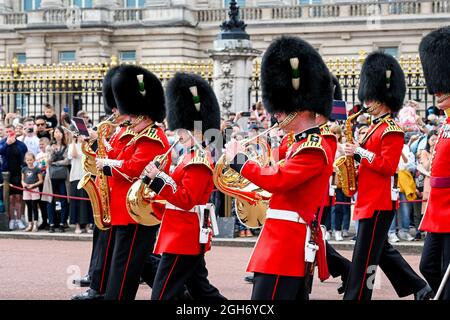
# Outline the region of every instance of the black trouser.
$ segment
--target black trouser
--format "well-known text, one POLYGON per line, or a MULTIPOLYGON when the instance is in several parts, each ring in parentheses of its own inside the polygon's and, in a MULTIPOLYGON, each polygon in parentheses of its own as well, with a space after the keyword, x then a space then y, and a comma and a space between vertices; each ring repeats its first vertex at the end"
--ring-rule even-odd
POLYGON ((95 227, 94 232, 94 240, 95 238, 95 234, 97 229, 98 236, 95 242, 93 252, 91 258, 91 262, 90 269, 91 281, 90 288, 104 295, 106 288, 106 284, 108 279, 112 255, 112 250, 114 246, 114 231, 112 228, 107 230, 101 230, 95 227))
POLYGON ((347 280, 351 265, 350 261, 341 255, 326 241, 326 256, 329 273, 335 278, 341 275, 341 279, 345 285, 347 280))
POLYGON ((110 300, 134 300, 139 286, 140 278, 144 265, 147 254, 153 250, 156 236, 159 226, 146 226, 135 224, 124 226, 113 226, 114 238, 114 246, 112 254, 111 262, 105 295, 105 299, 110 300))
POLYGON ((320 224, 325 226, 327 231, 330 231, 331 229, 331 207, 328 206, 323 208, 323 211, 320 224))
MULTIPOLYGON (((428 233, 425 239, 420 265, 420 271, 428 282, 435 293, 437 293, 439 287, 450 262, 450 233, 428 233)), ((450 300, 450 281, 447 280, 446 284, 440 296, 440 299, 445 300, 450 300)))
POLYGON ((255 272, 251 300, 309 300, 307 289, 305 286, 305 278, 303 277, 284 276, 268 274, 258 273, 255 272))
POLYGON ((89 266, 88 275, 92 278, 93 271, 95 267, 95 262, 97 258, 96 255, 97 257, 96 244, 97 246, 100 231, 94 223, 93 232, 93 241, 92 245, 90 262, 89 266))
POLYGON ((155 279, 159 264, 161 260, 161 256, 152 253, 148 253, 146 257, 144 265, 144 268, 141 274, 142 279, 149 287, 153 288, 153 284, 155 279))
POLYGON ((394 286, 397 293, 400 297, 414 293, 426 286, 426 282, 417 275, 403 258, 398 251, 391 246, 387 240, 387 234, 394 215, 394 211, 376 211, 372 218, 363 219, 359 220, 359 224, 357 238, 353 254, 352 263, 344 297, 345 300, 371 300, 377 265, 383 266, 383 270, 394 286))
POLYGON ((29 222, 36 221, 37 224, 38 218, 38 204, 39 200, 25 200, 25 201, 27 208, 28 220, 29 222))
POLYGON ((161 258, 153 285, 151 297, 152 300, 174 300, 184 289, 185 284, 190 294, 194 300, 226 300, 214 286, 207 280, 208 272, 203 254, 197 255, 181 255, 164 253, 161 258))
MULTIPOLYGON (((42 223, 42 224, 47 225, 48 223, 47 205, 48 202, 47 201, 39 200, 39 206, 41 211, 42 223)), ((42 192, 43 190, 43 184, 39 185, 39 191, 42 192)))

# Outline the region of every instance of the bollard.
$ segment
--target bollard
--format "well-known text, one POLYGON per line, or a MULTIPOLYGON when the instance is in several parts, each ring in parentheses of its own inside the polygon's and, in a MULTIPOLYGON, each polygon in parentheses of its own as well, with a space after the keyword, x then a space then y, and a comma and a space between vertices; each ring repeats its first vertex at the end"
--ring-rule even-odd
POLYGON ((3 196, 4 208, 4 212, 0 212, 0 231, 9 231, 9 225, 8 227, 9 219, 9 200, 10 186, 9 188, 10 173, 8 172, 2 172, 3 182, 3 196))

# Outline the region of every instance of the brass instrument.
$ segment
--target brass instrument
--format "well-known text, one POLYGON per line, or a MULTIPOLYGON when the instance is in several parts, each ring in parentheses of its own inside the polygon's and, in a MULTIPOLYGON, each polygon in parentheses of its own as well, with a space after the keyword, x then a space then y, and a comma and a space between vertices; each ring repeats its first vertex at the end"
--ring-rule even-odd
MULTIPOLYGON (((157 194, 149 187, 150 179, 143 174, 142 174, 140 179, 133 183, 129 190, 128 190, 126 203, 127 211, 132 219, 141 225, 150 226, 158 225, 160 221, 153 213, 153 209, 151 204, 156 202, 165 203, 165 200, 155 200, 157 194)), ((177 140, 169 149, 166 153, 155 157, 153 161, 158 168, 163 168, 167 165, 168 157, 171 153, 172 149, 176 146, 179 141, 177 140)))
MULTIPOLYGON (((106 230, 111 227, 110 202, 110 195, 107 176, 102 172, 98 172, 96 181, 92 179, 93 173, 89 170, 82 178, 79 182, 77 188, 79 189, 83 188, 87 193, 92 204, 94 221, 97 227, 101 230, 106 230)), ((105 120, 98 125, 98 144, 97 157, 102 158, 107 158, 107 151, 103 140, 108 137, 115 126, 111 121, 105 120)), ((97 172, 96 168, 94 172, 97 172)))
MULTIPOLYGON (((241 223, 250 228, 259 228, 264 224, 268 205, 271 194, 255 185, 240 175, 240 174, 229 167, 225 160, 225 154, 223 154, 216 163, 213 175, 214 184, 221 192, 230 196, 236 198, 236 210, 237 216, 241 223)), ((266 130, 254 137, 241 141, 241 143, 246 149, 246 155, 251 159, 257 162, 262 166, 268 166, 271 162, 271 150, 266 140, 260 141, 254 145, 259 147, 262 153, 258 155, 249 143, 266 134, 273 129, 278 127, 277 124, 266 130)))
MULTIPOLYGON (((334 166, 337 170, 338 181, 338 185, 341 186, 343 193, 348 197, 352 197, 356 193, 357 189, 356 170, 353 156, 342 156, 334 161, 334 166)), ((354 114, 348 117, 345 124, 345 136, 348 143, 353 143, 352 128, 352 121, 362 113, 366 109, 362 108, 361 110, 354 114)))

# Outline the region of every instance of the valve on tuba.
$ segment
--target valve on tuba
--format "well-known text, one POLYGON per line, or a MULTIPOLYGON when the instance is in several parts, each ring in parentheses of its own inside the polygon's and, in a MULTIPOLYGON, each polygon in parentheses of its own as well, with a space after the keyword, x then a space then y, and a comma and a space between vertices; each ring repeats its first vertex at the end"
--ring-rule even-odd
MULTIPOLYGON (((128 212, 131 218, 138 223, 147 226, 159 225, 160 221, 155 215, 153 205, 157 203, 165 204, 165 201, 156 199, 157 195, 149 186, 151 181, 148 177, 142 174, 140 179, 134 182, 128 191, 126 205, 128 212)), ((178 141, 175 141, 165 154, 155 157, 153 161, 158 168, 163 168, 167 165, 168 157, 171 153, 172 149, 177 145, 178 141)))
MULTIPOLYGON (((237 216, 240 222, 249 228, 260 228, 264 224, 268 205, 271 194, 255 185, 243 177, 237 172, 230 168, 225 159, 224 153, 216 163, 214 170, 213 177, 214 183, 218 190, 236 199, 236 210, 237 216)), ((268 166, 272 161, 270 146, 265 139, 258 139, 261 136, 266 134, 270 131, 278 126, 277 124, 252 138, 247 139, 241 142, 245 147, 246 153, 249 158, 257 162, 262 166, 268 166), (249 145, 252 141, 257 139, 256 143, 249 145)))

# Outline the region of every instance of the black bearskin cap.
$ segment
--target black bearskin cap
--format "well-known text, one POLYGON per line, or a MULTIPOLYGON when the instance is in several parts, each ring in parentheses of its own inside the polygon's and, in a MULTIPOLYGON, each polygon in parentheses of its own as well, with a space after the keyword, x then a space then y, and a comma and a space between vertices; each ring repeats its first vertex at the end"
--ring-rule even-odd
POLYGON ((361 103, 369 101, 375 101, 386 104, 392 112, 398 112, 401 108, 403 104, 406 91, 405 77, 403 71, 396 59, 392 56, 380 51, 375 51, 368 55, 364 62, 361 70, 359 87, 358 92, 358 97, 361 103), (390 69, 390 77, 388 80, 387 73, 390 69))
POLYGON ((117 104, 120 113, 130 115, 144 115, 149 116, 154 122, 162 122, 166 116, 164 91, 160 80, 151 72, 141 67, 133 65, 120 65, 112 78, 112 86, 115 100, 117 104), (145 94, 143 95, 139 84, 138 75, 143 75, 143 79, 145 94))
POLYGON ((448 26, 433 31, 425 36, 421 41, 419 47, 419 51, 422 65, 427 87, 431 94, 440 93, 450 93, 450 27, 448 26))
POLYGON ((177 72, 174 76, 168 83, 166 89, 168 121, 169 130, 186 129, 190 131, 194 130, 194 121, 201 121, 202 131, 204 133, 209 129, 220 129, 220 108, 214 92, 211 86, 201 77, 195 74, 177 72), (196 87, 200 111, 197 112, 195 99, 191 91, 190 87, 196 87))
POLYGON ((108 70, 103 80, 102 87, 103 102, 104 108, 105 113, 108 115, 112 114, 112 109, 116 107, 117 107, 114 97, 111 80, 113 76, 116 72, 118 67, 117 66, 108 70))
POLYGON ((310 44, 298 37, 284 36, 273 41, 264 54, 261 67, 261 80, 263 103, 264 106, 269 113, 281 112, 290 113, 296 111, 304 111, 308 110, 321 114, 327 114, 331 111, 332 103, 333 88, 330 73, 327 67, 319 54, 310 44), (290 61, 293 57, 298 59, 298 72, 294 71, 290 61), (295 89, 291 79, 299 76, 300 82, 298 89, 295 89))
POLYGON ((335 75, 331 74, 332 78, 333 88, 334 88, 333 99, 336 100, 342 100, 342 92, 340 84, 338 79, 335 75))

